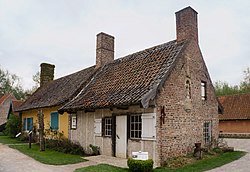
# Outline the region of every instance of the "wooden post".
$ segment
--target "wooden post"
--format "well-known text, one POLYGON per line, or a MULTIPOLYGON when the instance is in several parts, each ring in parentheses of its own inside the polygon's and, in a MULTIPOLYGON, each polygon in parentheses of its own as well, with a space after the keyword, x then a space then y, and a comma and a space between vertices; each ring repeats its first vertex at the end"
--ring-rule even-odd
POLYGON ((31 149, 32 136, 32 131, 29 131, 29 149, 31 149))
POLYGON ((39 109, 38 114, 39 127, 38 131, 39 129, 39 137, 40 147, 40 151, 45 151, 45 145, 44 130, 44 116, 41 109, 40 111, 39 109))

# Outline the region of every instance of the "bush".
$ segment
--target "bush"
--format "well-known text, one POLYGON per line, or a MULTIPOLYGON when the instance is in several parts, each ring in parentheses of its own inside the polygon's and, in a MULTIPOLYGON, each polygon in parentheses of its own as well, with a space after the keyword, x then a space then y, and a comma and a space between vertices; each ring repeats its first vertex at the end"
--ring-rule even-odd
POLYGON ((153 171, 153 163, 154 163, 152 159, 146 160, 135 160, 131 158, 128 158, 127 163, 130 172, 149 172, 153 171))
POLYGON ((85 155, 84 150, 80 144, 78 143, 74 143, 67 139, 54 140, 52 139, 47 139, 46 142, 46 148, 48 148, 56 151, 65 153, 79 155, 83 155, 81 156, 85 155))
POLYGON ((21 121, 20 117, 12 114, 10 114, 10 118, 9 118, 5 127, 5 131, 3 132, 7 133, 5 134, 11 137, 15 137, 17 133, 18 134, 21 130, 21 121))

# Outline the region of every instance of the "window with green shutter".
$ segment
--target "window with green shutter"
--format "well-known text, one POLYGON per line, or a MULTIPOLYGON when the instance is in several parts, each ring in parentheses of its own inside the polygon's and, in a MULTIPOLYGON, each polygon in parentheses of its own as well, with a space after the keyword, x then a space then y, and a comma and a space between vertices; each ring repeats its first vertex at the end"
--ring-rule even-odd
POLYGON ((58 123, 59 125, 59 116, 58 112, 51 112, 51 129, 56 130, 58 130, 59 126, 58 123))

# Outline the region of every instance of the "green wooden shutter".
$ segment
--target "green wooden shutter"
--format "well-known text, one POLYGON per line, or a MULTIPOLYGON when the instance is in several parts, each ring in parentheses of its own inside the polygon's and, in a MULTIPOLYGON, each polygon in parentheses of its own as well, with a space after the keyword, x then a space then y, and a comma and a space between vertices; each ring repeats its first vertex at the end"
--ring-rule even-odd
POLYGON ((27 129, 27 118, 24 118, 23 126, 23 130, 26 131, 27 129))
POLYGON ((59 117, 58 112, 52 112, 51 115, 51 129, 58 130, 59 126, 58 127, 59 121, 59 117))

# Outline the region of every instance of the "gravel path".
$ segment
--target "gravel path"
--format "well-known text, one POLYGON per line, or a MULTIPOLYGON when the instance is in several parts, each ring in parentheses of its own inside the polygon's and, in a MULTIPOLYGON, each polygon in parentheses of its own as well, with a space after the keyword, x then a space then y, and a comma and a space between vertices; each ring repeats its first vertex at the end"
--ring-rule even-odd
POLYGON ((216 168, 212 170, 207 171, 210 172, 250 172, 250 139, 223 139, 229 144, 227 145, 235 148, 235 150, 239 150, 248 152, 246 155, 238 160, 234 161, 233 162, 220 167, 216 168))
POLYGON ((27 171, 32 172, 73 172, 75 169, 88 166, 100 164, 98 163, 104 163, 117 166, 126 167, 126 159, 122 159, 111 157, 100 155, 102 156, 88 157, 87 156, 88 161, 80 163, 68 165, 58 165, 60 166, 53 165, 49 165, 43 164, 35 160, 28 156, 21 153, 17 150, 9 148, 7 145, 0 144, 0 172, 23 172, 27 171))

